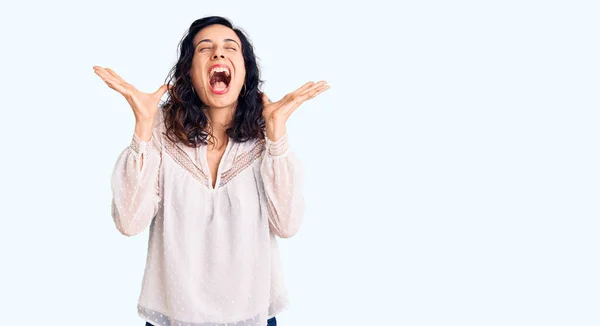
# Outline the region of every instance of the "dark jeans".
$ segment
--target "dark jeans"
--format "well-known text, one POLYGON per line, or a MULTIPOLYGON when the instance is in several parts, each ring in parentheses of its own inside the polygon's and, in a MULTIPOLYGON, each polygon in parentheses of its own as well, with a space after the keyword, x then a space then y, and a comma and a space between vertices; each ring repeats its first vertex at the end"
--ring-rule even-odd
MULTIPOLYGON (((267 326, 277 326, 277 322, 275 317, 273 317, 269 319, 268 322, 267 326)), ((145 326, 154 326, 154 325, 148 322, 146 322, 145 326)))

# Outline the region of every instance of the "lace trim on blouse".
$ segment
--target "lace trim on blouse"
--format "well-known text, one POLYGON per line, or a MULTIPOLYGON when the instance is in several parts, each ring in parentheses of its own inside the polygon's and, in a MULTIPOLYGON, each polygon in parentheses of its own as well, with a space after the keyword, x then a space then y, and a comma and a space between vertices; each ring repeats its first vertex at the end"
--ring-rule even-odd
POLYGON ((260 157, 265 147, 265 140, 259 140, 249 151, 236 157, 235 157, 233 165, 230 169, 222 173, 221 177, 221 181, 219 187, 221 187, 225 185, 237 175, 244 170, 253 163, 256 159, 260 157))
MULTIPOLYGON (((220 182, 218 187, 223 187, 236 176, 250 166, 255 160, 261 156, 265 148, 266 141, 261 139, 248 151, 235 157, 232 167, 224 172, 222 172, 220 182)), ((197 165, 194 162, 185 151, 176 144, 165 137, 165 150, 180 166, 186 170, 197 180, 206 187, 210 188, 209 179, 206 173, 197 165)), ((134 144, 135 148, 139 148, 139 143, 134 144)))
POLYGON ((136 136, 135 137, 135 133, 131 140, 130 146, 133 151, 137 154, 139 154, 140 148, 140 143, 136 136))
POLYGON ((268 154, 272 157, 281 157, 286 155, 289 149, 288 136, 287 132, 276 141, 272 141, 266 136, 266 132, 265 131, 265 135, 266 145, 268 150, 268 154))
POLYGON ((209 187, 209 181, 207 175, 203 172, 201 168, 196 165, 186 152, 168 138, 164 137, 165 143, 165 150, 173 159, 176 162, 183 168, 189 172, 194 178, 207 187, 209 187))

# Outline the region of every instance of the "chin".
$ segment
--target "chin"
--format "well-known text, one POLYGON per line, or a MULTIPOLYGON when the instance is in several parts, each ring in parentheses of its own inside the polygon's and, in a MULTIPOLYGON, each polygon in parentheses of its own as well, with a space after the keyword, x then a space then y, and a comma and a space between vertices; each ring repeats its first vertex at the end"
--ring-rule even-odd
POLYGON ((213 90, 209 88, 211 92, 207 93, 209 106, 216 107, 223 107, 230 106, 236 103, 239 97, 240 92, 238 91, 228 89, 224 90, 213 90))
POLYGON ((218 108, 228 107, 232 106, 236 104, 236 101, 226 100, 222 100, 220 101, 211 101, 212 103, 210 104, 213 104, 208 106, 218 108))

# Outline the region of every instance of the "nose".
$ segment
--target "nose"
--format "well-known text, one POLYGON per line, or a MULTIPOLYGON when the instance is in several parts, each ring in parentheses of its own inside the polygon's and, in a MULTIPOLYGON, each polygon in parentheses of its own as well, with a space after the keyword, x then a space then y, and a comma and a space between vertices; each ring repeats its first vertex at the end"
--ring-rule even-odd
POLYGON ((216 46, 212 56, 212 60, 224 59, 225 58, 224 53, 224 49, 220 46, 216 46))
POLYGON ((216 52, 215 50, 214 56, 213 54, 212 59, 216 60, 216 59, 220 58, 224 59, 225 57, 221 52, 220 54, 221 50, 219 48, 216 52))

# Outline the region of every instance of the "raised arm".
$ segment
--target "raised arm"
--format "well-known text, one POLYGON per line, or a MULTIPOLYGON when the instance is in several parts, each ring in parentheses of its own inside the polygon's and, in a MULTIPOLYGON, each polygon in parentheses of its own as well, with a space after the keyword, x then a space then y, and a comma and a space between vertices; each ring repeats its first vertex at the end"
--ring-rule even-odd
POLYGON ((289 148, 288 137, 286 130, 286 123, 290 115, 305 101, 315 97, 330 88, 324 80, 316 83, 308 82, 293 92, 286 95, 280 100, 276 102, 271 102, 265 93, 262 94, 263 106, 262 114, 265 120, 265 129, 266 149, 261 166, 261 175, 265 190, 269 215, 269 226, 272 232, 283 238, 288 238, 298 233, 305 208, 304 196, 302 192, 303 178, 303 169, 299 160, 289 148))
POLYGON ((118 230, 124 235, 131 236, 139 233, 145 229, 158 211, 159 204, 161 197, 159 183, 159 176, 162 159, 162 144, 163 118, 162 110, 158 108, 161 98, 169 87, 166 83, 153 93, 145 93, 138 90, 109 68, 94 66, 94 72, 112 89, 123 95, 133 110, 136 122, 136 127, 129 146, 124 149, 119 156, 113 170, 111 181, 112 197, 112 216, 118 230))
POLYGON ((273 233, 282 238, 288 238, 296 234, 300 227, 305 208, 305 203, 302 190, 303 184, 303 168, 300 161, 289 148, 287 134, 287 132, 275 142, 266 137, 266 149, 261 166, 261 175, 265 190, 269 220, 269 227, 273 233))
POLYGON ((159 183, 160 169, 162 162, 161 122, 157 120, 151 134, 151 138, 147 139, 135 132, 133 134, 130 145, 121 152, 114 167, 111 180, 111 187, 113 196, 112 203, 112 216, 118 230, 123 234, 129 236, 135 235, 143 231, 150 223, 152 219, 157 213, 162 195, 160 191, 159 183))

